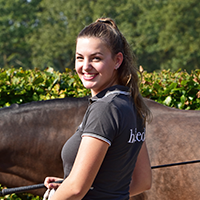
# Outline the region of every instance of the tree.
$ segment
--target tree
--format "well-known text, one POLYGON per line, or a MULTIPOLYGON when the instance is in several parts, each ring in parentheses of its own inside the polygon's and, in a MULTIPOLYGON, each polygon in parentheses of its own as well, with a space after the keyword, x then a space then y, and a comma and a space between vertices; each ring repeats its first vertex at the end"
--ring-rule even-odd
POLYGON ((33 0, 29 2, 25 0, 0 0, 0 31, 0 67, 10 67, 8 66, 20 67, 31 68, 30 51, 30 47, 25 38, 27 34, 31 33, 34 27, 32 26, 36 23, 35 20, 34 13, 37 5, 41 0, 33 0))
POLYGON ((162 69, 171 69, 176 70, 180 68, 185 69, 189 71, 196 68, 199 68, 200 58, 199 46, 200 42, 200 29, 199 25, 200 17, 200 2, 197 0, 193 0, 189 1, 185 0, 166 0, 162 1, 156 0, 145 0, 141 1, 137 0, 133 0, 135 3, 136 1, 141 13, 136 26, 137 32, 133 40, 135 44, 134 49, 139 56, 139 61, 146 69, 150 71, 161 68, 162 69))
MULTIPOLYGON (((130 38, 129 30, 130 26, 124 21, 120 20, 121 9, 126 6, 125 12, 130 8, 129 5, 126 5, 126 1, 122 2, 114 0, 92 0, 88 1, 84 0, 70 0, 66 1, 62 0, 55 1, 51 0, 43 0, 40 5, 40 12, 37 13, 38 21, 39 21, 38 28, 34 32, 28 39, 32 52, 32 59, 33 65, 39 68, 43 68, 47 66, 50 66, 63 71, 67 68, 74 69, 75 47, 76 41, 76 37, 83 27, 94 21, 100 17, 110 17, 116 20, 119 25, 122 23, 122 28, 124 33, 126 33, 126 36, 130 38)), ((130 21, 128 17, 125 19, 130 21)))
POLYGON ((138 59, 138 65, 142 65, 144 69, 150 72, 155 70, 168 69, 176 70, 180 68, 188 70, 199 68, 200 58, 200 51, 198 50, 200 41, 200 28, 199 24, 200 18, 200 0, 125 0, 121 1, 111 0, 59 0, 55 1, 51 0, 0 0, 0 67, 11 66, 18 67, 22 66, 25 68, 36 68, 43 69, 49 66, 61 71, 63 71, 67 68, 74 69, 74 59, 76 38, 79 32, 82 28, 100 17, 111 17, 116 21, 119 28, 127 39, 138 59))
POLYGON ((32 54, 32 59, 33 65, 39 68, 43 68, 47 66, 50 66, 63 71, 67 68, 74 68, 75 48, 76 38, 80 30, 91 21, 90 12, 89 1, 77 0, 70 0, 66 1, 62 0, 53 1, 55 0, 43 0, 40 5, 40 11, 36 14, 39 22, 38 27, 33 34, 29 35, 28 41, 31 46, 32 54))

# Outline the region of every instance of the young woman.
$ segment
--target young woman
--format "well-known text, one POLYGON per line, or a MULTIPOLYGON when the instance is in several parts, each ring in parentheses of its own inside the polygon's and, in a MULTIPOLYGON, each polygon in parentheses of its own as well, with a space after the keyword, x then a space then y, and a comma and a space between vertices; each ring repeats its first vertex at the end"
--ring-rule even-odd
POLYGON ((82 122, 76 132, 64 145, 62 151, 62 156, 65 178, 62 184, 51 183, 61 179, 53 177, 47 177, 45 181, 46 188, 53 188, 57 190, 50 200, 69 200, 73 199, 78 200, 96 200, 94 199, 105 200, 109 199, 118 200, 127 200, 131 196, 135 195, 147 190, 151 187, 151 168, 145 141, 145 123, 150 113, 143 100, 139 92, 137 70, 135 66, 134 58, 124 36, 121 34, 113 20, 109 18, 100 18, 95 22, 84 28, 79 34, 77 38, 76 51, 76 59, 75 68, 84 86, 90 89, 92 95, 89 105, 82 122))

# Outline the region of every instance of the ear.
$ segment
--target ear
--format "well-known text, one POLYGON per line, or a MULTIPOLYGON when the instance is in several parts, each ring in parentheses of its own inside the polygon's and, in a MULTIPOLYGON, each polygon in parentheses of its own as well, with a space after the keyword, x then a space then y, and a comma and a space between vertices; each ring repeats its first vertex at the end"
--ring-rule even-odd
POLYGON ((123 54, 120 52, 118 52, 115 57, 115 61, 116 65, 115 63, 115 69, 117 70, 119 68, 123 61, 123 54))

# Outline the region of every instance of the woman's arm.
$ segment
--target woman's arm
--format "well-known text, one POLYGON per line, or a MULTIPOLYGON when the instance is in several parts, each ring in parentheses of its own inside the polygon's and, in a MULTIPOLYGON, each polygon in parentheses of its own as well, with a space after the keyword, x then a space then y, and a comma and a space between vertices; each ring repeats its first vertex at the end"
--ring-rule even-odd
POLYGON ((142 146, 137 159, 135 168, 132 176, 132 180, 130 184, 130 190, 129 188, 130 196, 134 196, 143 192, 146 190, 149 190, 151 187, 152 182, 152 178, 151 167, 147 149, 145 141, 142 146))
POLYGON ((109 144, 101 140, 92 137, 86 136, 85 135, 82 139, 73 167, 69 175, 58 188, 55 193, 52 197, 51 200, 71 200, 73 199, 78 200, 83 198, 90 188, 97 174, 105 156, 109 146, 109 144))

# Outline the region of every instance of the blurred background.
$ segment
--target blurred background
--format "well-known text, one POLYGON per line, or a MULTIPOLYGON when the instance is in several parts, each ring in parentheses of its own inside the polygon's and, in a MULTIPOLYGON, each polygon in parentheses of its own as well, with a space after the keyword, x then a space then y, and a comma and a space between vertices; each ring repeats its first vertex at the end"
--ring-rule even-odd
POLYGON ((150 72, 168 69, 175 71, 179 69, 186 70, 189 74, 192 70, 199 69, 200 57, 199 45, 200 45, 200 0, 101 0, 5 0, 0 0, 0 68, 8 69, 9 67, 28 69, 38 69, 42 70, 48 67, 64 72, 66 68, 74 69, 74 59, 76 36, 82 28, 100 17, 110 17, 114 19, 118 25, 120 30, 124 34, 138 59, 138 66, 142 66, 145 71, 150 72))

